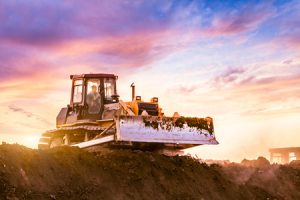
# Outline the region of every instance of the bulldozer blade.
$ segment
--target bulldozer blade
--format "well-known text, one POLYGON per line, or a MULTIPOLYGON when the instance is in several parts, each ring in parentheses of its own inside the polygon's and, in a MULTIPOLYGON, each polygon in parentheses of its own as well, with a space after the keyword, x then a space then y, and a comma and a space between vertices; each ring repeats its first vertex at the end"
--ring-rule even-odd
POLYGON ((162 143, 169 144, 191 144, 195 145, 208 144, 218 144, 214 132, 212 118, 193 118, 181 117, 177 118, 169 117, 141 116, 121 116, 116 119, 117 134, 116 139, 117 141, 140 142, 162 143))

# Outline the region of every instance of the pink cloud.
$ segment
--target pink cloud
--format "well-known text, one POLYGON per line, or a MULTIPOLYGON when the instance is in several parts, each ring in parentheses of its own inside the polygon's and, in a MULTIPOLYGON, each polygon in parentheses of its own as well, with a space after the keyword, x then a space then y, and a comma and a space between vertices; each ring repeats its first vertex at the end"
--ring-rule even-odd
POLYGON ((220 84, 227 84, 235 82, 240 77, 241 77, 246 73, 246 69, 245 68, 241 68, 235 67, 237 68, 232 68, 230 67, 224 71, 219 75, 214 78, 214 80, 215 84, 219 85, 220 84))
POLYGON ((113 68, 124 69, 135 69, 144 67, 148 64, 159 61, 162 58, 168 54, 183 50, 186 45, 190 43, 190 40, 183 40, 179 42, 175 40, 180 37, 180 31, 172 30, 168 31, 160 30, 154 31, 139 32, 132 35, 125 35, 121 37, 99 37, 76 40, 62 43, 48 49, 54 54, 60 57, 71 60, 74 62, 81 63, 85 65, 95 66, 110 66, 113 68))
POLYGON ((237 10, 232 9, 225 11, 222 13, 214 16, 211 26, 203 29, 198 30, 199 33, 208 36, 219 36, 234 35, 245 32, 254 30, 271 16, 274 12, 272 5, 268 3, 264 4, 260 4, 256 5, 247 3, 241 8, 237 10))

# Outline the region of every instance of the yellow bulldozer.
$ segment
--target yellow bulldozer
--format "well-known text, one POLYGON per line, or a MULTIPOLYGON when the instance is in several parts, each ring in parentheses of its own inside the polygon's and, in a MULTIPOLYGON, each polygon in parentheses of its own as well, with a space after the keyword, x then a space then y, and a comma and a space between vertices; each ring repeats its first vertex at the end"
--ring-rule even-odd
POLYGON ((141 96, 135 96, 135 85, 131 84, 132 92, 132 101, 127 102, 120 100, 117 94, 117 87, 116 83, 118 76, 111 74, 83 74, 79 75, 71 75, 72 84, 70 104, 61 109, 56 119, 56 129, 45 132, 41 136, 38 147, 40 149, 46 149, 64 145, 75 146, 82 148, 87 148, 100 145, 104 145, 108 147, 114 147, 121 148, 126 147, 144 149, 184 149, 198 145, 209 144, 218 144, 214 132, 213 120, 211 117, 201 118, 180 116, 176 111, 172 117, 166 117, 159 105, 159 101, 157 97, 153 97, 149 102, 143 101, 141 96))

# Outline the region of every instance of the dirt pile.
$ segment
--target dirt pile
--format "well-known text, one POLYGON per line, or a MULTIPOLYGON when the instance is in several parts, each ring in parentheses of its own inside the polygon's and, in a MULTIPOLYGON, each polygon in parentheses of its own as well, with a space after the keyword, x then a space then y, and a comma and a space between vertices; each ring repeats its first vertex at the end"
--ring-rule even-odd
POLYGON ((263 157, 259 157, 255 160, 248 160, 246 159, 242 160, 241 164, 245 166, 252 167, 260 168, 264 167, 268 167, 270 164, 270 162, 265 158, 263 157))
POLYGON ((300 169, 288 166, 269 165, 262 168, 237 164, 231 164, 224 166, 214 164, 210 166, 187 157, 169 157, 155 153, 126 150, 116 150, 103 153, 91 153, 75 148, 63 147, 45 151, 33 150, 17 145, 0 145, 0 199, 268 199, 300 199, 300 169))

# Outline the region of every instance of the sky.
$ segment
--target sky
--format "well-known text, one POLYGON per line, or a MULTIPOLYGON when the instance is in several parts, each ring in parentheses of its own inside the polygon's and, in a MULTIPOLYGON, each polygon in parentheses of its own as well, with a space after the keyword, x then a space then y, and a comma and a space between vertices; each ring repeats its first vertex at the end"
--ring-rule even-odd
POLYGON ((191 151, 205 159, 229 159, 233 161, 239 161, 245 158, 253 159, 261 155, 268 157, 268 149, 272 147, 300 146, 300 1, 233 1, 202 1, 134 0, 130 1, 114 0, 63 0, 0 0, 0 141, 22 144, 36 149, 38 138, 43 131, 55 128, 55 119, 60 109, 69 103, 71 84, 69 74, 96 73, 113 73, 119 75, 118 92, 122 100, 130 100, 131 94, 130 85, 133 81, 136 86, 136 93, 146 100, 154 96, 159 97, 160 105, 169 117, 176 111, 185 116, 213 117, 216 136, 220 144, 197 147, 191 151))

